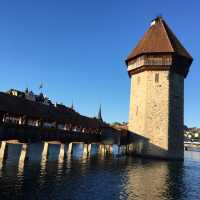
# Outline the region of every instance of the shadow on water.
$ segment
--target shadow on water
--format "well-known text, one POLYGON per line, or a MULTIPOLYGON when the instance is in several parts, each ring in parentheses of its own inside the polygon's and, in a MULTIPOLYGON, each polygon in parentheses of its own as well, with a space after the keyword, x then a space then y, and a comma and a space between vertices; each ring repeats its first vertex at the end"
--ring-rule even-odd
POLYGON ((42 146, 38 144, 32 146, 28 153, 29 159, 20 165, 19 160, 20 148, 16 145, 9 146, 7 159, 2 164, 0 171, 0 199, 69 199, 76 200, 93 199, 98 200, 113 199, 115 200, 120 199, 141 200, 145 199, 150 200, 175 200, 198 199, 200 195, 200 153, 198 152, 194 155, 186 154, 186 158, 184 162, 177 162, 157 161, 149 159, 143 159, 123 156, 117 157, 114 155, 101 155, 97 154, 97 148, 92 144, 92 150, 90 155, 86 156, 82 154, 83 145, 79 144, 75 144, 72 155, 68 154, 63 155, 59 150, 58 145, 50 145, 49 150, 49 155, 41 157, 42 146))

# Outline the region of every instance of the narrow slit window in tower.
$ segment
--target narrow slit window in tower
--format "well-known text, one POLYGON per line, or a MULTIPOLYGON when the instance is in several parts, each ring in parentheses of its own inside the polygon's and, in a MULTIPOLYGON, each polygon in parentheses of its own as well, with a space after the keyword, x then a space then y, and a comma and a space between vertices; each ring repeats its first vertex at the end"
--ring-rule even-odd
POLYGON ((136 108, 136 117, 138 114, 138 105, 136 108))
POLYGON ((155 83, 158 83, 159 81, 159 74, 157 72, 155 75, 155 83))

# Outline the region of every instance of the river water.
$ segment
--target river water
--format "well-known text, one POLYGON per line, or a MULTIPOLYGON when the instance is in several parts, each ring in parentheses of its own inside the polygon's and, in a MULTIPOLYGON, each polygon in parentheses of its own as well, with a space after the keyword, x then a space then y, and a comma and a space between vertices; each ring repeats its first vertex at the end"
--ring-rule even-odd
POLYGON ((200 152, 195 152, 189 151, 185 152, 185 162, 171 162, 122 156, 113 155, 107 156, 98 155, 94 146, 92 147, 92 151, 89 157, 82 156, 82 146, 77 144, 74 149, 73 155, 69 155, 64 159, 58 159, 59 150, 58 145, 52 145, 50 149, 48 160, 40 160, 40 147, 33 148, 29 153, 29 158, 23 165, 19 165, 19 158, 20 150, 19 145, 13 145, 9 146, 7 159, 2 164, 0 170, 0 199, 49 199, 86 200, 124 200, 126 199, 135 200, 195 200, 200 199, 200 152))

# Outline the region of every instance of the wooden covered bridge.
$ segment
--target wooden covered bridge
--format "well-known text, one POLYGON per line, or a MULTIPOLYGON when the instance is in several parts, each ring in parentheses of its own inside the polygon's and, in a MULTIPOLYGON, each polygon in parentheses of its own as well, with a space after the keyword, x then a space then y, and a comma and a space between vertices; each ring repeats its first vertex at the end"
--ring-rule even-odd
POLYGON ((43 143, 43 149, 41 153, 41 158, 46 159, 48 155, 49 144, 55 144, 60 145, 60 150, 59 157, 63 157, 66 153, 71 154, 73 150, 73 143, 82 143, 84 147, 83 152, 86 156, 90 153, 92 144, 98 145, 99 152, 110 152, 114 144, 124 148, 127 143, 127 134, 110 126, 100 118, 92 118, 81 115, 73 109, 60 104, 46 104, 39 102, 28 100, 22 97, 0 92, 0 169, 1 167, 1 161, 5 159, 8 146, 12 144, 16 145, 21 145, 21 151, 19 160, 20 166, 24 163, 28 150, 34 143, 43 143))
POLYGON ((120 134, 121 132, 111 127, 101 119, 87 117, 80 114, 73 109, 61 104, 51 104, 47 105, 43 103, 39 102, 32 101, 21 97, 11 95, 6 93, 0 92, 0 140, 18 140, 28 142, 49 141, 72 142, 83 142, 87 143, 96 142, 101 142, 106 140, 106 138, 110 138, 108 140, 113 143, 119 144, 123 135, 120 134))

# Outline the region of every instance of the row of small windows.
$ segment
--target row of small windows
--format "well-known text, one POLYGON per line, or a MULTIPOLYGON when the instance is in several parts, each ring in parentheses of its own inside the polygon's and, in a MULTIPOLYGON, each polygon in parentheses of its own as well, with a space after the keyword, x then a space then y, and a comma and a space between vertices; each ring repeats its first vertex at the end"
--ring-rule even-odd
MULTIPOLYGON (((156 73, 155 76, 155 83, 159 83, 159 73, 156 73)), ((140 82, 140 77, 137 77, 137 83, 139 86, 140 82)))
POLYGON ((143 56, 139 57, 136 59, 135 60, 132 64, 133 66, 138 67, 136 66, 147 65, 171 65, 172 61, 172 60, 171 56, 161 56, 163 57, 158 56, 154 56, 148 55, 150 56, 145 55, 147 56, 143 56))

